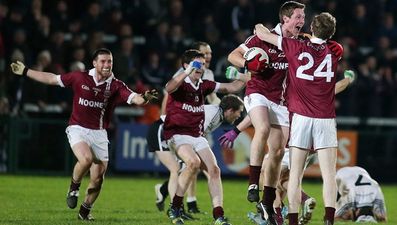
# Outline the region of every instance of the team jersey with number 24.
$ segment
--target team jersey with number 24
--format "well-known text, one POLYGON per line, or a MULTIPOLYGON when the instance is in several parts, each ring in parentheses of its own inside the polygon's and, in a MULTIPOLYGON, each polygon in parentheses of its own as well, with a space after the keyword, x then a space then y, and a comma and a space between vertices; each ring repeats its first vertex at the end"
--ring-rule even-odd
POLYGON ((327 46, 326 41, 316 38, 302 40, 287 38, 282 38, 279 42, 279 46, 284 52, 289 64, 287 83, 287 101, 289 111, 295 113, 305 116, 315 118, 335 118, 335 86, 336 80, 337 58, 327 46))

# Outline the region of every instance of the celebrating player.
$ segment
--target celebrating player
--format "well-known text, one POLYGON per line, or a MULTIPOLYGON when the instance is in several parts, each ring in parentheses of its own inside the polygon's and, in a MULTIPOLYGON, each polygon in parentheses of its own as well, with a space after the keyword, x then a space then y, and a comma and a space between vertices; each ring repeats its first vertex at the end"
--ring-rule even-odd
POLYGON ((155 91, 147 91, 143 94, 139 94, 132 91, 121 81, 116 79, 112 72, 113 60, 112 53, 107 49, 102 48, 95 51, 93 55, 93 69, 83 72, 74 72, 58 75, 29 69, 21 62, 11 63, 11 69, 15 74, 25 76, 45 84, 54 85, 71 88, 74 92, 72 113, 66 131, 69 142, 77 161, 74 168, 70 186, 66 200, 68 207, 72 209, 77 206, 80 185, 84 175, 89 171, 90 173, 90 181, 87 188, 85 198, 81 205, 77 219, 86 220, 93 220, 94 218, 90 212, 96 199, 99 196, 107 167, 109 158, 108 149, 109 142, 106 130, 108 127, 112 113, 116 105, 122 103, 143 105, 158 95, 155 91))
POLYGON ((210 194, 212 199, 213 215, 216 224, 228 224, 225 219, 223 209, 223 198, 219 167, 206 139, 202 136, 204 133, 204 97, 213 92, 230 93, 235 93, 241 90, 245 85, 248 79, 240 80, 236 80, 230 83, 219 83, 207 80, 201 80, 205 61, 204 54, 196 50, 186 50, 182 57, 185 70, 181 73, 173 77, 166 85, 166 90, 169 95, 166 110, 166 118, 164 124, 164 137, 167 142, 169 147, 175 151, 178 156, 186 164, 186 168, 182 171, 178 178, 178 185, 173 199, 169 216, 173 223, 178 224, 183 224, 180 214, 182 205, 183 197, 189 184, 199 170, 202 161, 207 169, 210 178, 208 182, 210 194))
MULTIPOLYGON (((259 202, 259 180, 264 153, 264 148, 267 140, 269 151, 269 161, 265 164, 264 173, 264 183, 263 196, 260 205, 266 209, 266 219, 269 224, 277 224, 276 217, 273 207, 273 203, 276 197, 276 188, 280 172, 280 165, 284 152, 284 148, 288 139, 289 125, 289 114, 283 96, 286 72, 288 67, 288 63, 283 52, 275 47, 259 39, 257 35, 253 35, 247 39, 245 43, 241 45, 230 53, 228 59, 233 65, 240 67, 245 67, 253 73, 252 78, 247 84, 246 93, 244 100, 245 106, 255 131, 251 145, 250 154, 249 183, 247 199, 251 202, 259 202), (261 54, 248 61, 243 57, 250 47, 258 47, 264 49, 269 58, 270 64, 265 60, 260 60, 261 54)), ((273 30, 272 32, 285 37, 289 37, 298 36, 301 28, 304 24, 304 9, 305 5, 294 1, 288 1, 282 5, 279 12, 280 22, 273 30)))
MULTIPOLYGON (((283 215, 281 214, 282 208, 282 202, 286 194, 288 189, 287 189, 289 177, 289 150, 285 148, 285 153, 282 160, 281 165, 281 169, 280 178, 277 187, 276 194, 276 198, 273 207, 276 211, 277 219, 279 224, 283 224, 283 215)), ((314 198, 312 198, 302 191, 301 196, 301 202, 302 210, 301 215, 299 219, 299 225, 304 225, 309 223, 312 217, 313 211, 316 205, 316 202, 314 198)), ((249 116, 248 116, 233 129, 225 133, 221 138, 225 147, 232 148, 234 141, 240 133, 240 130, 244 130, 250 126, 251 126, 249 116)), ((355 75, 354 71, 350 70, 344 70, 344 78, 336 83, 335 88, 335 95, 343 91, 351 84, 355 81, 355 75)), ((253 213, 249 213, 248 215, 251 220, 255 221, 260 224, 264 222, 260 217, 260 215, 253 213)), ((307 168, 313 161, 314 154, 310 154, 306 161, 305 168, 307 168)), ((266 156, 263 161, 263 168, 269 159, 266 156)))
MULTIPOLYGON (((154 152, 159 159, 167 168, 170 172, 170 177, 165 183, 156 185, 157 206, 161 211, 164 207, 164 202, 167 195, 169 194, 172 200, 176 190, 178 178, 178 174, 181 170, 179 160, 177 160, 175 154, 169 150, 163 140, 163 122, 165 117, 162 117, 159 121, 155 122, 149 129, 147 137, 148 147, 149 145, 149 151, 154 152)), ((207 139, 207 135, 213 131, 222 124, 223 121, 233 124, 235 120, 239 118, 243 109, 243 102, 238 96, 230 94, 223 97, 219 105, 204 105, 205 116, 204 125, 204 135, 207 139)), ((184 211, 182 217, 186 216, 189 217, 184 211)), ((188 207, 188 209, 192 209, 194 207, 188 207)), ((205 170, 207 168, 201 168, 205 170)))
POLYGON ((381 189, 379 185, 369 174, 366 170, 357 166, 352 167, 345 167, 338 170, 336 174, 336 180, 338 191, 338 197, 336 205, 336 212, 335 219, 340 220, 350 220, 358 222, 387 222, 387 217, 384 197, 381 189))
POLYGON ((288 107, 292 118, 289 144, 290 150, 290 178, 288 186, 289 212, 289 225, 298 225, 298 214, 301 196, 301 186, 304 164, 310 149, 317 150, 323 182, 323 195, 325 208, 324 225, 330 225, 334 223, 336 188, 335 174, 337 146, 335 110, 335 90, 337 62, 340 58, 331 51, 325 42, 334 35, 336 22, 335 18, 330 13, 322 13, 315 16, 311 24, 312 38, 303 40, 298 40, 279 36, 272 33, 261 24, 255 26, 256 35, 262 40, 277 46, 284 52, 289 64, 288 77, 289 82, 287 87, 288 107))

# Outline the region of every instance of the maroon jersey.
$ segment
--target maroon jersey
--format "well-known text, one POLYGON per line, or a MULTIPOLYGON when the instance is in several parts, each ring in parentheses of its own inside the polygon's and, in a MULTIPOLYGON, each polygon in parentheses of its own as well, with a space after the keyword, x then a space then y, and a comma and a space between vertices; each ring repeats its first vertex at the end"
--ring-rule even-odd
POLYGON ((325 41, 317 38, 301 40, 286 38, 282 38, 281 44, 281 48, 284 52, 289 63, 287 95, 288 97, 288 107, 289 111, 313 118, 335 118, 335 88, 336 78, 335 73, 337 69, 338 60, 328 47, 325 41))
MULTIPOLYGON (((278 49, 277 46, 268 43, 261 40, 255 35, 249 37, 243 45, 243 48, 247 47, 249 48, 254 47, 258 47, 263 49, 268 54, 270 63, 269 68, 265 69, 262 73, 253 74, 250 81, 248 81, 246 88, 246 95, 257 93, 261 94, 271 101, 282 105, 284 100, 283 95, 285 87, 283 84, 286 76, 286 72, 288 68, 288 62, 283 52, 278 49)), ((280 25, 276 26, 272 32, 282 36, 281 28, 280 25)))
POLYGON ((189 77, 186 77, 181 85, 178 89, 169 95, 166 108, 166 118, 164 124, 164 136, 166 140, 170 139, 174 134, 189 135, 195 137, 203 136, 204 119, 205 119, 204 109, 205 97, 214 91, 217 85, 217 82, 206 80, 200 80, 197 85, 192 83, 189 77))
POLYGON ((130 103, 132 98, 136 94, 132 91, 121 81, 112 76, 103 82, 97 83, 94 79, 95 69, 83 72, 73 72, 66 74, 62 74, 60 77, 60 85, 64 87, 68 87, 72 88, 74 93, 73 100, 73 110, 69 121, 69 125, 79 125, 86 128, 93 129, 104 129, 108 128, 109 122, 116 105, 123 103, 130 103))

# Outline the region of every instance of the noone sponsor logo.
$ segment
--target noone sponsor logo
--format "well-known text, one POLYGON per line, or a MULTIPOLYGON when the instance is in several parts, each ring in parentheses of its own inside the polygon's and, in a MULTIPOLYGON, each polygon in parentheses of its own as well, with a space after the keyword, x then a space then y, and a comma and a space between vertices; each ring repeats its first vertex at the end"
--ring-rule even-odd
POLYGON ((284 62, 274 62, 270 64, 270 68, 281 70, 285 70, 288 69, 288 63, 284 62))
POLYGON ((94 108, 103 108, 104 103, 102 102, 93 101, 82 98, 79 98, 78 104, 81 105, 94 108))

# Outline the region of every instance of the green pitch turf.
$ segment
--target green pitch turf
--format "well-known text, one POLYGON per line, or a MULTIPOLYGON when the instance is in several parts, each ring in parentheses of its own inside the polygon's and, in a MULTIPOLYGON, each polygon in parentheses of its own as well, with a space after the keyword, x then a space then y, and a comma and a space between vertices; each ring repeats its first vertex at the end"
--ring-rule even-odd
MULTIPOLYGON (((77 221, 78 206, 75 210, 67 208, 65 199, 70 179, 69 177, 27 176, 0 175, 0 224, 31 225, 84 224, 88 223, 98 225, 106 224, 152 225, 171 224, 164 212, 159 212, 155 206, 154 184, 163 182, 163 178, 143 177, 118 177, 108 176, 105 181, 102 192, 97 201, 92 212, 97 221, 91 222, 77 221)), ((247 184, 245 180, 224 180, 224 202, 225 214, 233 225, 245 225, 254 224, 247 219, 247 213, 254 210, 255 205, 246 201, 246 192, 247 184)), ((198 183, 198 203, 201 210, 208 213, 197 216, 198 220, 185 222, 185 224, 200 225, 212 224, 212 212, 205 179, 200 179, 198 183)), ((388 224, 397 224, 397 185, 381 185, 386 199, 389 220, 388 224)), ((307 192, 317 199, 318 204, 315 210, 312 224, 322 225, 323 207, 321 197, 321 183, 316 183, 304 181, 304 187, 307 192)), ((83 194, 88 181, 87 176, 83 181, 81 194, 83 194)), ((356 224, 351 222, 337 222, 336 225, 343 225, 356 224)), ((79 205, 83 198, 79 197, 79 205)), ((166 207, 169 201, 167 200, 166 207)))

